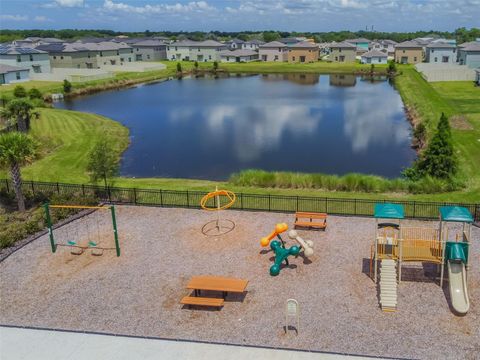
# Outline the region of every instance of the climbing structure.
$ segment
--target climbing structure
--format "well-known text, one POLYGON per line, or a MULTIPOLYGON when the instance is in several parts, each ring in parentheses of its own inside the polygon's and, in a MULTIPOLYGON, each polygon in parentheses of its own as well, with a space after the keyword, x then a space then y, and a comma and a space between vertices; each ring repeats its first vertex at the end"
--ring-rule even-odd
POLYGON ((397 302, 397 261, 390 259, 382 259, 380 266, 380 304, 383 311, 387 311, 392 312, 396 310, 397 302))

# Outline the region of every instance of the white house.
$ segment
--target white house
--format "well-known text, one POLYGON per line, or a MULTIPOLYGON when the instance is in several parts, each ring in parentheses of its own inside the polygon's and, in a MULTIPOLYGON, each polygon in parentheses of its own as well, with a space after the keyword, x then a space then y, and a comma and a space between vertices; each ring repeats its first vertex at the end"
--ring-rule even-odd
POLYGON ((259 59, 259 55, 256 51, 250 50, 237 49, 237 50, 230 51, 232 50, 225 50, 220 52, 220 58, 221 62, 245 62, 258 61, 259 59))
POLYGON ((187 40, 177 41, 167 45, 167 59, 174 61, 187 61, 191 60, 190 57, 190 47, 197 42, 187 40))
POLYGON ((260 60, 264 61, 285 62, 288 60, 288 46, 282 42, 276 41, 272 41, 259 46, 259 56, 260 60))
POLYGON ((361 63, 364 64, 387 64, 388 55, 385 52, 373 49, 361 55, 361 63))
POLYGON ((265 42, 258 40, 254 39, 254 40, 244 42, 242 45, 242 49, 258 51, 260 46, 264 44, 265 44, 265 42))
POLYGON ((213 40, 199 41, 184 40, 167 45, 167 59, 174 61, 196 61, 201 62, 216 61, 220 60, 219 52, 227 49, 227 45, 221 43, 213 40))
POLYGON ((2 64, 0 64, 0 85, 5 84, 20 82, 29 80, 29 68, 24 68, 2 64))
POLYGON ((458 62, 462 65, 466 65, 469 67, 474 69, 480 67, 480 41, 477 40, 459 45, 458 52, 458 62))
POLYGON ((457 49, 455 44, 449 43, 436 42, 432 42, 426 46, 426 62, 436 64, 455 64, 457 60, 457 49))
POLYGON ((371 50, 376 50, 384 52, 389 56, 392 58, 394 57, 395 47, 398 43, 392 40, 386 39, 384 40, 377 40, 370 43, 369 48, 371 50))
POLYGON ((32 48, 13 46, 15 45, 0 45, 0 64, 14 66, 23 68, 27 68, 33 73, 50 73, 50 63, 49 56, 47 52, 32 48))

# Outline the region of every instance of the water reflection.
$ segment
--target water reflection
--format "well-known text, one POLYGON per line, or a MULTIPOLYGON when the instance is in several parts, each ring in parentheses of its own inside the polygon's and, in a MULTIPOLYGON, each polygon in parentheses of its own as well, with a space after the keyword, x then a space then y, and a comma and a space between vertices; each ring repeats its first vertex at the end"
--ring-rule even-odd
POLYGON ((120 173, 126 176, 147 177, 156 176, 213 179, 226 179, 233 172, 249 168, 342 174, 348 172, 362 172, 394 177, 414 160, 415 152, 410 148, 409 125, 406 121, 400 96, 387 81, 377 82, 358 81, 353 75, 275 74, 265 76, 189 79, 170 81, 150 86, 103 93, 76 99, 68 103, 60 103, 61 107, 83 111, 90 111, 116 119, 130 129, 132 141, 122 160, 120 173))

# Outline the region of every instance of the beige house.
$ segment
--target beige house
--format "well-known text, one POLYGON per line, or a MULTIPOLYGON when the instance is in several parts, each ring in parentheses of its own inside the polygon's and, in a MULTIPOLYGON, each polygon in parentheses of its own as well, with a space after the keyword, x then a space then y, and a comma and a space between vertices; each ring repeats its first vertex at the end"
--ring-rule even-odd
POLYGON ((302 42, 294 43, 288 45, 288 62, 293 63, 307 63, 314 62, 318 61, 319 57, 319 48, 317 44, 312 43, 308 41, 304 41, 302 42))
POLYGON ((419 63, 423 61, 423 47, 416 42, 412 41, 406 41, 401 43, 400 43, 395 46, 395 62, 405 64, 415 64, 419 63))
POLYGON ((356 53, 357 47, 351 43, 345 42, 341 42, 339 43, 335 43, 330 45, 330 52, 329 59, 334 62, 356 62, 356 53))
POLYGON ((284 62, 288 61, 288 49, 286 44, 276 41, 272 41, 259 46, 259 56, 261 61, 284 62))

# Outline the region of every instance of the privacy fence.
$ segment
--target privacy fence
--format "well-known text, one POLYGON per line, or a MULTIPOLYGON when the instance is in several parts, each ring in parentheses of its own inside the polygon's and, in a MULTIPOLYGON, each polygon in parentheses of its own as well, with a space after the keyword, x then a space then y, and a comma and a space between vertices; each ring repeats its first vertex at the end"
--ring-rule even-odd
MULTIPOLYGON (((469 209, 476 222, 480 222, 480 204, 474 204, 442 202, 430 202, 389 200, 379 199, 374 200, 362 199, 349 199, 303 196, 270 195, 266 194, 242 193, 237 193, 237 200, 231 209, 261 211, 284 212, 306 211, 311 212, 325 212, 330 214, 343 215, 372 216, 375 204, 381 202, 391 202, 403 205, 406 217, 422 219, 438 219, 440 206, 463 206, 469 209)), ((201 191, 187 191, 152 189, 144 189, 75 184, 44 182, 25 181, 22 186, 25 193, 38 198, 48 199, 55 194, 67 197, 85 197, 94 198, 104 202, 122 204, 169 207, 178 207, 200 209, 200 200, 206 193, 201 191)), ((13 194, 13 188, 10 180, 2 179, 0 183, 0 191, 13 194)))

